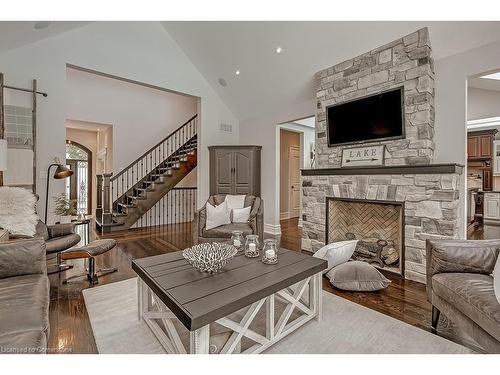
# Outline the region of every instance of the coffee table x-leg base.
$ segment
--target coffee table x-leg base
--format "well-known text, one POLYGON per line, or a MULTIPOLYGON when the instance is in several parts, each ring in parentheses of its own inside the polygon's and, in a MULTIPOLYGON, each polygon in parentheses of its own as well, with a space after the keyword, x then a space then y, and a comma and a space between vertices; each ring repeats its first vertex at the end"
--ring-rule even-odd
MULTIPOLYGON (((227 317, 221 318, 214 322, 231 330, 232 334, 220 351, 220 355, 233 353, 240 343, 244 336, 256 343, 245 350, 244 353, 260 353, 308 322, 313 319, 320 320, 322 307, 322 273, 318 273, 295 284, 295 288, 288 288, 284 289, 253 303, 239 322, 232 320, 227 317), (266 324, 266 335, 262 335, 249 328, 262 307, 265 306, 266 324), (276 298, 285 304, 284 309, 276 322, 275 315, 275 302, 276 298), (301 315, 290 322, 292 314, 296 309, 301 315), (309 294, 309 299, 305 300, 304 295, 307 290, 309 294)), ((190 332, 190 339, 189 348, 185 347, 173 322, 177 318, 154 294, 148 286, 139 278, 138 283, 138 305, 139 319, 143 319, 168 353, 175 353, 208 354, 210 350, 210 325, 206 325, 200 328, 190 332)))

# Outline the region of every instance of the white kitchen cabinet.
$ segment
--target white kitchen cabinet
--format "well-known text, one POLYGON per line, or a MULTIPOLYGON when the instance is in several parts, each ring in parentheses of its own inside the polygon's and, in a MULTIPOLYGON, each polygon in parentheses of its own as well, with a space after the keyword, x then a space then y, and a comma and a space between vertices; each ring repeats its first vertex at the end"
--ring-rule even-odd
POLYGON ((500 176, 500 140, 495 140, 493 143, 493 175, 496 176, 500 176))
POLYGON ((484 219, 496 220, 500 220, 500 193, 484 193, 484 219))

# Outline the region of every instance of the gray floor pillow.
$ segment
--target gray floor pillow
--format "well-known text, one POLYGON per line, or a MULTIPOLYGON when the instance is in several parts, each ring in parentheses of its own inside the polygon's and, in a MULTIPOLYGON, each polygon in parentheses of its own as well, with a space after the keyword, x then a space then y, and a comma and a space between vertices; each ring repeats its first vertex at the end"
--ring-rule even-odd
POLYGON ((351 261, 339 265, 331 269, 326 275, 330 280, 331 284, 338 289, 350 291, 377 291, 385 288, 392 282, 386 278, 373 266, 367 262, 359 261, 351 261))

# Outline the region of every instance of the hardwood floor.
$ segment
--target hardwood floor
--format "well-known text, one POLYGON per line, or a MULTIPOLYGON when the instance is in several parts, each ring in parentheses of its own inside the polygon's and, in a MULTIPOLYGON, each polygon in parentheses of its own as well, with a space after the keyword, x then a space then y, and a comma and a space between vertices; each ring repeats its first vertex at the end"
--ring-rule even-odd
MULTIPOLYGON (((74 260, 75 268, 62 274, 50 275, 51 287, 50 319, 51 327, 49 346, 50 351, 56 353, 97 353, 96 347, 81 290, 92 286, 84 279, 63 285, 62 280, 66 277, 83 271, 83 261, 74 260)), ((180 250, 191 245, 191 228, 189 223, 143 229, 137 229, 100 236, 93 233, 91 237, 116 238, 118 245, 96 262, 98 266, 118 266, 118 272, 99 278, 99 285, 105 284, 134 277, 135 273, 131 270, 131 260, 180 250)), ((391 285, 384 291, 364 293, 342 292, 331 287, 327 279, 323 278, 323 289, 332 293, 415 326, 429 331, 431 306, 426 300, 425 285, 399 278, 395 276, 387 275, 392 281, 391 285)), ((285 248, 300 251, 300 229, 297 225, 297 219, 281 221, 282 231, 280 245, 285 248)))

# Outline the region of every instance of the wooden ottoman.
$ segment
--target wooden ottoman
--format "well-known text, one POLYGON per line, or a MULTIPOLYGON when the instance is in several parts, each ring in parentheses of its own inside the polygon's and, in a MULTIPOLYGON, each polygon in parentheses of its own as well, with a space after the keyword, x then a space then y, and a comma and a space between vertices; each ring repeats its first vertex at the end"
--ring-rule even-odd
POLYGON ((116 272, 118 268, 104 268, 96 270, 95 267, 95 257, 103 254, 112 249, 116 246, 116 241, 113 239, 103 239, 90 242, 88 245, 72 248, 61 253, 61 259, 65 260, 76 259, 84 259, 88 261, 86 269, 86 273, 76 275, 66 278, 62 283, 66 283, 71 279, 79 278, 87 275, 87 278, 91 284, 98 284, 98 276, 103 276, 110 273, 116 272))

